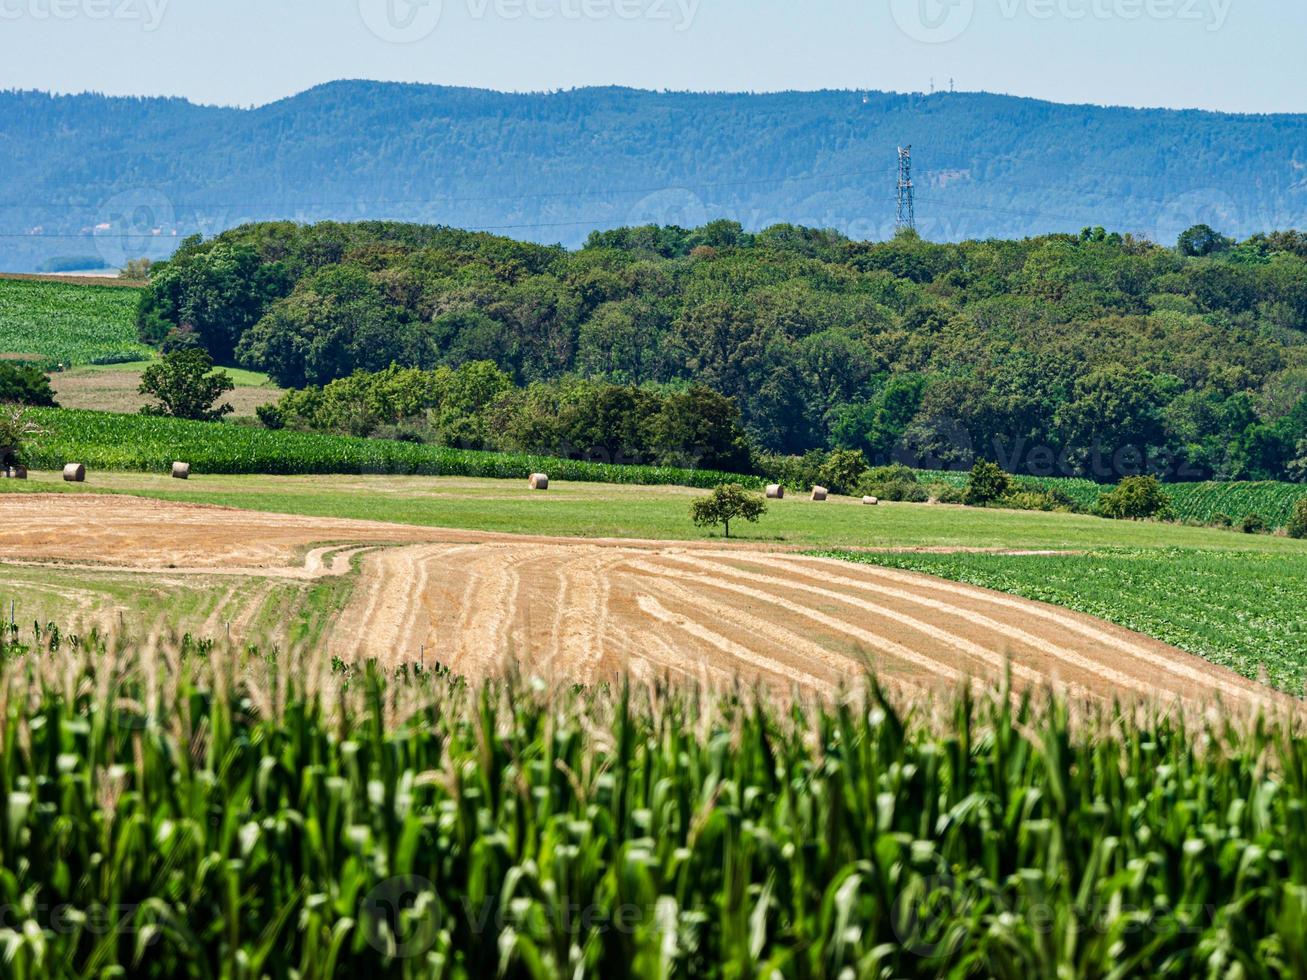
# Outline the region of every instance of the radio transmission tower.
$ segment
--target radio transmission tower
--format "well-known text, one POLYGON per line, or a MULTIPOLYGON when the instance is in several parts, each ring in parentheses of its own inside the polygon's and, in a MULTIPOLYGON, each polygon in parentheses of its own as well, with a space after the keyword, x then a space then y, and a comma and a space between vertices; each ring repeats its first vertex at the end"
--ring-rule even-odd
POLYGON ((899 165, 898 170, 896 228, 901 229, 915 230, 915 214, 914 187, 911 174, 911 145, 898 148, 899 165))

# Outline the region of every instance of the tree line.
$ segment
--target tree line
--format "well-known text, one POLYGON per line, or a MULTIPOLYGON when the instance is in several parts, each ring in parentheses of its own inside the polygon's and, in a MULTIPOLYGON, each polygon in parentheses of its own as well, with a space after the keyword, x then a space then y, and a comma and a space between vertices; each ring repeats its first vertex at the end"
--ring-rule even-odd
POLYGON ((276 405, 264 406, 257 414, 269 428, 291 427, 359 436, 388 437, 467 449, 534 453, 622 465, 652 465, 746 473, 754 468, 750 443, 739 423, 739 410, 729 399, 701 385, 658 389, 634 387, 574 378, 519 387, 490 360, 428 370, 393 366, 375 373, 360 372, 321 386, 287 392, 276 405))
MULTIPOLYGON (((1083 475, 1109 482, 1140 472, 1176 479, 1307 479, 1307 236, 1289 231, 1234 241, 1205 226, 1189 230, 1173 248, 1099 229, 1013 241, 928 242, 910 233, 878 243, 854 241, 828 230, 779 225, 754 234, 725 219, 693 229, 651 226, 596 233, 577 251, 443 227, 388 223, 253 224, 208 240, 188 239, 172 260, 155 267, 137 316, 142 339, 168 349, 202 346, 219 362, 265 370, 283 386, 312 389, 397 366, 430 373, 489 361, 517 394, 506 400, 534 407, 603 388, 623 389, 636 428, 666 392, 698 385, 731 400, 753 451, 785 455, 837 449, 857 450, 871 463, 968 470, 978 458, 998 460, 1007 471, 1036 475, 1083 475)), ((655 456, 668 446, 632 442, 655 456)), ((550 414, 532 407, 521 418, 550 414)))

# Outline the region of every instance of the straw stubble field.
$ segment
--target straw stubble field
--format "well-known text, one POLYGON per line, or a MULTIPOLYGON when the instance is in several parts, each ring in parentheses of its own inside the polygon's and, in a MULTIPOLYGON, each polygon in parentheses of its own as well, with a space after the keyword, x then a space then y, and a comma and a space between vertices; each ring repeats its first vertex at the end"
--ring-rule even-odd
MULTIPOLYGON (((316 602, 329 652, 345 660, 440 664, 474 679, 513 668, 559 682, 593 683, 628 673, 640 680, 666 676, 720 685, 758 680, 774 688, 834 692, 872 668, 890 685, 908 693, 995 681, 1010 661, 1013 682, 1026 688, 1051 686, 1073 696, 1200 700, 1217 694, 1229 702, 1262 703, 1274 697, 1268 689, 1154 640, 1067 610, 906 571, 858 566, 768 545, 532 537, 351 520, 288 516, 120 496, 26 494, 6 499, 0 551, 18 572, 111 577, 199 588, 207 581, 214 595, 194 629, 232 629, 234 636, 268 620, 268 601, 283 604, 282 619, 298 618, 286 596, 330 583, 340 584, 330 603, 316 602)), ((98 611, 90 604, 83 611, 91 621, 98 611)))

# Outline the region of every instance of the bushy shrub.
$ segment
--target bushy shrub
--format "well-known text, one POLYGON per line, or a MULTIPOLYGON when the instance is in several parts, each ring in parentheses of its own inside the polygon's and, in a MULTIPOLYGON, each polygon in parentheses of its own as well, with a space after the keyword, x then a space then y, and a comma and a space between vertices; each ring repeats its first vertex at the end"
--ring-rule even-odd
POLYGON ((1249 534, 1262 534, 1267 533, 1270 529, 1267 521, 1262 515, 1255 513, 1249 513, 1242 518, 1238 524, 1238 528, 1242 533, 1249 534))
POLYGON ((1286 530, 1289 537, 1297 539, 1307 539, 1307 497, 1296 502, 1292 516, 1287 526, 1286 530))
POLYGON ((997 502, 1001 507, 1017 510, 1051 512, 1073 512, 1074 504, 1067 499, 1065 495, 1045 490, 1024 489, 1010 492, 997 502))
POLYGON ((963 503, 964 492, 962 488, 948 484, 936 483, 928 486, 928 499, 936 503, 958 505, 963 503))
POLYGON ((926 502, 932 498, 933 494, 931 490, 920 483, 917 472, 901 463, 871 468, 865 472, 854 493, 859 496, 874 496, 884 501, 897 502, 926 502))
POLYGON ((266 428, 274 431, 284 429, 286 425, 286 420, 283 412, 276 404, 266 404, 255 407, 255 414, 259 422, 266 428))
POLYGON ((893 481, 886 483, 863 483, 859 495, 876 497, 883 501, 923 503, 927 502, 931 496, 927 487, 916 482, 893 481))
POLYGON ((821 483, 822 469, 827 463, 827 454, 818 450, 812 450, 802 456, 763 454, 758 457, 755 464, 758 471, 766 475, 768 479, 780 483, 792 492, 804 492, 815 484, 821 483))
POLYGON ((859 450, 832 450, 818 472, 818 479, 814 482, 826 487, 833 493, 847 495, 855 493, 868 471, 865 458, 859 450))
POLYGON ((1143 520, 1150 519, 1166 519, 1173 513, 1170 499, 1163 491, 1160 483, 1154 476, 1134 476, 1125 478, 1112 491, 1101 494, 1092 511, 1099 516, 1111 519, 1143 520))
POLYGON ((1009 476, 995 463, 979 459, 973 467, 963 494, 963 502, 970 506, 984 506, 999 500, 1007 494, 1011 485, 1009 476))
POLYGON ((863 475, 866 482, 879 484, 890 483, 919 483, 918 472, 905 465, 896 463, 890 465, 873 467, 863 475))

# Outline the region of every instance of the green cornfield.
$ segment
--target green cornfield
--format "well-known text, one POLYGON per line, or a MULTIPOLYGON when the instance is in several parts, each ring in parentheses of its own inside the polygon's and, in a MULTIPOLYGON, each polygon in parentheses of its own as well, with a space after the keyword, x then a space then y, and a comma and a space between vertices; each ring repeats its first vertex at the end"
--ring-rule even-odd
MULTIPOLYGON (((1167 483, 1163 489, 1171 499, 1176 519, 1205 524, 1213 523, 1221 514, 1237 522, 1248 514, 1260 514, 1271 527, 1284 527, 1288 523, 1296 501, 1307 497, 1307 484, 1247 481, 1231 482, 1167 483)), ((1086 479, 1049 477, 1015 477, 1014 482, 1023 488, 1037 490, 1054 489, 1064 493, 1082 507, 1089 508, 1096 502, 1100 494, 1111 488, 1086 479)), ((923 471, 920 476, 921 482, 939 482, 961 487, 967 482, 967 473, 934 471, 923 471)))
POLYGON ((189 461, 197 473, 292 475, 333 474, 384 474, 526 479, 533 472, 546 472, 556 480, 624 484, 712 487, 728 481, 761 487, 761 478, 668 467, 620 465, 582 460, 565 460, 527 454, 477 452, 403 442, 267 429, 230 423, 210 423, 99 412, 34 408, 30 415, 45 431, 24 454, 31 469, 59 469, 73 460, 98 469, 167 473, 174 459, 189 461))
POLYGON ((1248 514, 1261 514, 1273 528, 1287 525, 1297 501, 1307 497, 1307 484, 1271 482, 1240 482, 1236 483, 1214 483, 1168 486, 1165 491, 1172 496, 1174 510, 1179 519, 1209 523, 1219 515, 1224 515, 1237 521, 1248 514))
POLYGON ((788 978, 885 977, 1301 977, 1307 974, 1307 739, 1286 720, 1234 718, 1219 709, 1193 719, 1162 706, 1107 710, 995 695, 903 709, 887 702, 873 682, 840 703, 783 702, 761 692, 642 688, 559 689, 521 678, 474 687, 441 670, 350 668, 294 649, 270 656, 183 641, 110 645, 49 630, 13 632, 0 652, 0 952, 5 977, 508 977, 788 978))
POLYGON ((147 360, 155 353, 137 340, 135 317, 139 289, 118 286, 94 286, 54 282, 0 279, 0 354, 25 355, 48 368, 130 360, 147 360))

